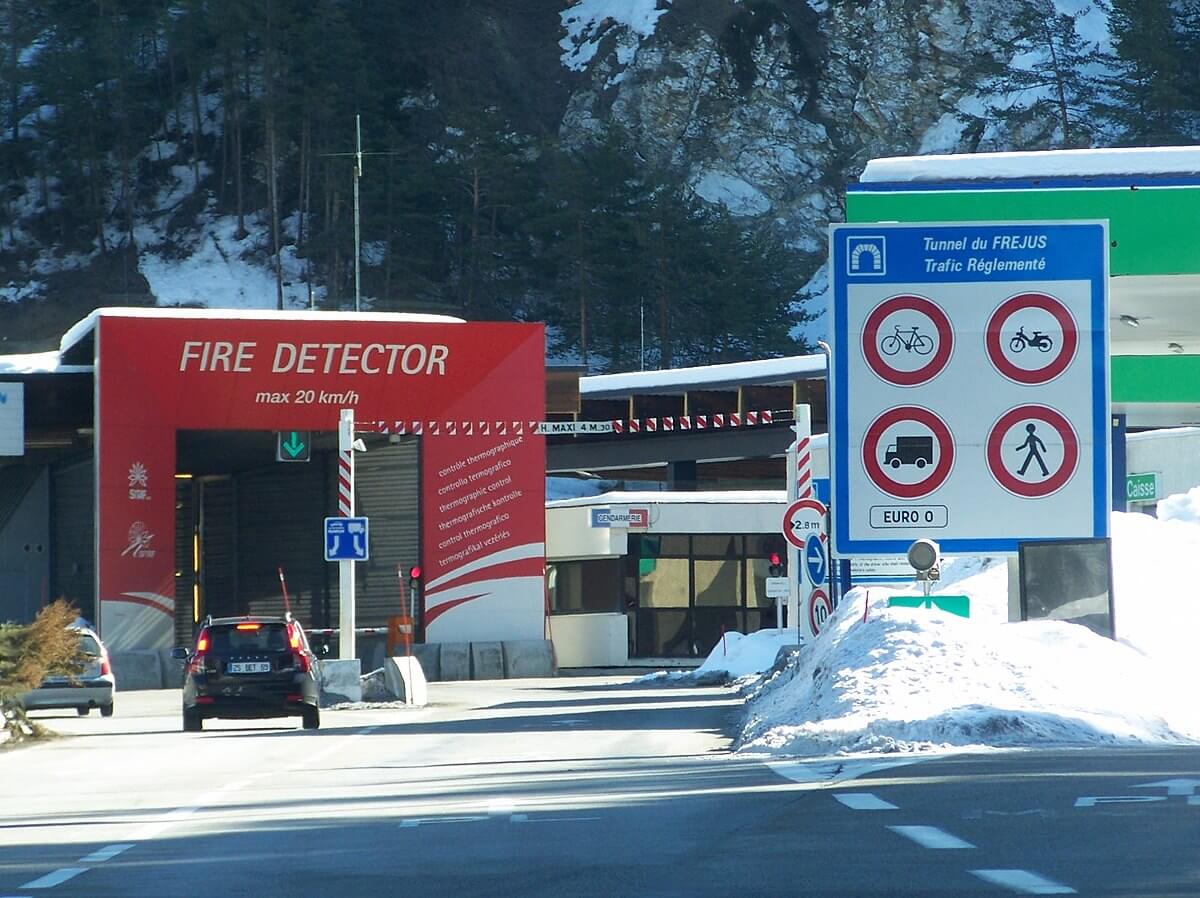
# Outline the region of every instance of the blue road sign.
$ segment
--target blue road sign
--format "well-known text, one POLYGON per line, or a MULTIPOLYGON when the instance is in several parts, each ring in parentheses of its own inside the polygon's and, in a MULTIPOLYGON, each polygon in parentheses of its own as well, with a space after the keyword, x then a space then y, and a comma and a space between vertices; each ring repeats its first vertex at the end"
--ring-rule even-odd
POLYGON ((832 351, 830 453, 835 552, 842 556, 903 554, 915 538, 935 538, 947 553, 1015 552, 1020 540, 1108 536, 1111 481, 1109 474, 1108 239, 1106 222, 835 224, 830 233, 832 351))
POLYGON ((325 517, 325 552, 324 556, 326 561, 365 561, 369 559, 368 521, 367 517, 325 517))
POLYGON ((827 562, 827 555, 824 543, 818 534, 810 534, 806 540, 803 554, 805 570, 811 585, 815 587, 825 583, 828 575, 827 562))

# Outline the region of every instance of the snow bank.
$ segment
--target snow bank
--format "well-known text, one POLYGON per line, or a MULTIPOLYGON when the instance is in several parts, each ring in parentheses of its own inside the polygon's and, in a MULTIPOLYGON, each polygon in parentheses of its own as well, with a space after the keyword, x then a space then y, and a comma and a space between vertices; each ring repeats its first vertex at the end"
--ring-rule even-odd
POLYGON ((1191 688, 1200 670, 1191 647, 1200 628, 1200 605, 1189 595, 1200 572, 1200 492, 1167 505, 1188 519, 1160 521, 1138 513, 1113 515, 1115 619, 1118 641, 1108 640, 1079 625, 1054 621, 1007 623, 1007 572, 1004 560, 962 559, 936 591, 970 594, 972 618, 963 619, 932 609, 887 608, 887 596, 901 591, 876 588, 851 590, 823 634, 786 669, 762 684, 750 701, 740 749, 792 755, 873 751, 889 752, 991 747, 1200 742, 1200 711, 1191 688))
POLYGON ((869 160, 860 178, 860 183, 889 183, 1050 178, 1054 177, 1075 178, 1115 176, 1147 176, 1192 175, 1200 172, 1200 147, 1177 147, 1090 149, 937 155, 884 158, 869 160))
POLYGON ((834 625, 801 656, 793 677, 775 689, 766 689, 752 705, 740 742, 740 748, 787 754, 827 754, 844 752, 941 750, 951 747, 1076 745, 1200 741, 1200 718, 1182 696, 1164 693, 1159 666, 1133 648, 1096 635, 1082 626, 1052 621, 1010 624, 982 623, 923 609, 887 608, 884 595, 873 599, 868 620, 863 623, 861 596, 853 596, 837 614, 834 625))

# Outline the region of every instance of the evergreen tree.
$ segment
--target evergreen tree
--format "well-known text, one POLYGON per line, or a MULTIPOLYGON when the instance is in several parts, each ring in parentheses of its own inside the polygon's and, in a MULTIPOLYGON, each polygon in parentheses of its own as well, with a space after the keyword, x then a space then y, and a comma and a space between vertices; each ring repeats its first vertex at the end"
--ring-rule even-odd
POLYGON ((1028 0, 1015 6, 1007 22, 1013 38, 1005 42, 1005 54, 1010 58, 982 73, 981 86, 996 98, 987 105, 993 118, 1006 124, 1011 132, 1024 138, 1022 146, 1079 147, 1092 145, 1092 113, 1099 100, 1101 82, 1096 66, 1102 61, 1097 44, 1085 40, 1078 31, 1077 22, 1086 11, 1074 14, 1059 11, 1052 0, 1028 0))
POLYGON ((1135 145, 1163 145, 1176 144, 1186 140, 1188 120, 1187 93, 1189 78, 1187 71, 1196 67, 1195 59, 1183 57, 1182 35, 1171 0, 1110 0, 1109 19, 1116 54, 1106 113, 1122 130, 1126 141, 1135 145))

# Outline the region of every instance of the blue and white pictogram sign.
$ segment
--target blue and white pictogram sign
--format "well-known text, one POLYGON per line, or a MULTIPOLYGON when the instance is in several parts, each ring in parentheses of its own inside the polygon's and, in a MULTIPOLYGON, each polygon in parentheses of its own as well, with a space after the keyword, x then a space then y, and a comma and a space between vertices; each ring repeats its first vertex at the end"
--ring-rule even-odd
POLYGON ((827 554, 824 540, 820 534, 810 534, 806 539, 803 551, 803 561, 809 584, 815 588, 824 585, 828 577, 828 571, 827 554))
POLYGON ((831 440, 835 548, 838 555, 902 555, 917 537, 934 538, 946 553, 1015 552, 1020 540, 1108 536, 1109 520, 1108 236, 1105 222, 832 225, 831 230, 832 311, 831 440))
POLYGON ((325 517, 325 553, 324 557, 326 561, 365 561, 369 559, 368 517, 325 517))

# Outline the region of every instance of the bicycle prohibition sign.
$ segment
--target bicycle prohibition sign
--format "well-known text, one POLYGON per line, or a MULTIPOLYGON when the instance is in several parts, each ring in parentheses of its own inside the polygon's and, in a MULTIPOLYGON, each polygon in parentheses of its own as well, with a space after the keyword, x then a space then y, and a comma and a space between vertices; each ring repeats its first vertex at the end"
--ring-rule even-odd
POLYGON ((894 333, 886 336, 880 341, 880 351, 886 356, 895 356, 902 348, 909 352, 914 352, 920 355, 927 355, 933 351, 934 342, 930 336, 920 333, 917 326, 901 329, 898 323, 894 327, 894 333))

